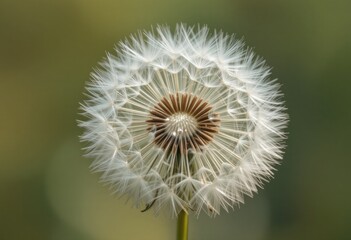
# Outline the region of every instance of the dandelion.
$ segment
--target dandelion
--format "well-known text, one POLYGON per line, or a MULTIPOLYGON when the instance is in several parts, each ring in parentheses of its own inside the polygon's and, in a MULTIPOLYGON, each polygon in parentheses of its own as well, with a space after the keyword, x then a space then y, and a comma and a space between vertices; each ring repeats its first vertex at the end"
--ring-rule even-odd
POLYGON ((270 68, 239 40, 222 32, 210 33, 207 27, 188 27, 184 25, 177 25, 174 34, 168 27, 160 26, 151 32, 139 32, 117 46, 117 56, 108 54, 106 58, 92 75, 92 80, 87 87, 89 98, 82 105, 83 113, 88 119, 79 123, 86 130, 81 138, 89 143, 86 149, 88 156, 95 159, 92 165, 93 170, 102 172, 102 179, 111 185, 117 194, 126 195, 133 201, 135 206, 147 209, 152 208, 156 213, 165 208, 175 216, 193 212, 196 216, 203 211, 211 216, 219 215, 222 208, 226 211, 243 202, 245 194, 250 196, 273 175, 274 167, 282 157, 284 132, 288 119, 277 80, 269 80, 270 68))

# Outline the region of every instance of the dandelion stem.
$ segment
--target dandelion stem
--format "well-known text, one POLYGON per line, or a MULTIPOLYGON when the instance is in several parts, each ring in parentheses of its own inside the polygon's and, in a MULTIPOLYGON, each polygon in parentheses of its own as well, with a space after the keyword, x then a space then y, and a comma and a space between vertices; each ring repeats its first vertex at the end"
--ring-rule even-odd
POLYGON ((188 213, 187 213, 183 210, 182 209, 178 216, 177 229, 177 240, 188 240, 188 213))

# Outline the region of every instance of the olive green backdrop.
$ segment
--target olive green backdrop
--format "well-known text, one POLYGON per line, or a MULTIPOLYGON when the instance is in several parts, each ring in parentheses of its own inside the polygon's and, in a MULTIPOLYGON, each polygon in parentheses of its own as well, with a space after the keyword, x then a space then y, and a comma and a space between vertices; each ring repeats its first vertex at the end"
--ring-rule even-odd
POLYGON ((84 86, 92 69, 118 41, 140 29, 149 29, 159 23, 174 26, 176 22, 207 24, 212 29, 220 29, 244 38, 246 42, 273 67, 273 78, 278 78, 283 90, 290 117, 288 147, 283 161, 271 182, 252 199, 246 197, 246 203, 233 211, 212 219, 204 215, 190 219, 190 240, 246 239, 250 240, 301 239, 351 239, 351 158, 350 153, 351 93, 351 1, 307 0, 303 1, 265 0, 177 0, 131 1, 111 0, 100 1, 86 0, 0 0, 0 235, 0 239, 71 240, 140 240, 175 239, 175 220, 162 214, 156 217, 150 212, 142 213, 124 200, 112 195, 107 187, 98 182, 98 176, 89 172, 90 159, 83 159, 78 136, 82 132, 76 125, 79 103, 83 98, 84 86))

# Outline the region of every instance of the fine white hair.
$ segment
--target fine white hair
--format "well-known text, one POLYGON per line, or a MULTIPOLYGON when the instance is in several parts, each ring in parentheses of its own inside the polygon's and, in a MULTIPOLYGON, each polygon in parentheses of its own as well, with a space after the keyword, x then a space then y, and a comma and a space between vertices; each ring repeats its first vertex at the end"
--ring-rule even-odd
POLYGON ((85 149, 88 156, 93 158, 92 169, 102 173, 102 179, 111 185, 117 194, 130 196, 136 207, 152 208, 157 212, 166 208, 172 215, 176 215, 182 210, 199 214, 202 210, 211 216, 219 214, 221 209, 228 211, 236 205, 244 202, 244 195, 252 196, 254 192, 272 177, 274 168, 282 157, 283 152, 286 126, 288 119, 277 80, 270 80, 270 69, 261 58, 256 57, 250 48, 245 47, 243 41, 219 31, 210 32, 207 27, 190 27, 179 23, 173 33, 168 26, 159 26, 151 31, 139 32, 119 44, 114 55, 108 54, 100 68, 95 70, 87 87, 88 97, 81 108, 86 119, 78 124, 85 129, 81 139, 88 143, 85 149))

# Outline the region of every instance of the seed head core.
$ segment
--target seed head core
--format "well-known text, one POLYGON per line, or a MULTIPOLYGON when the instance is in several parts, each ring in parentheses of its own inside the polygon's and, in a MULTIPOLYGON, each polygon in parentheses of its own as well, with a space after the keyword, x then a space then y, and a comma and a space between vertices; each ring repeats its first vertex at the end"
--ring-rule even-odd
POLYGON ((177 153, 175 152, 179 151, 186 154, 189 149, 196 151, 202 151, 203 147, 212 141, 215 135, 219 130, 220 122, 219 115, 212 112, 212 107, 209 103, 198 97, 188 93, 175 93, 163 98, 160 102, 156 104, 150 112, 149 120, 145 121, 149 124, 148 130, 154 134, 154 143, 167 152, 177 153))

